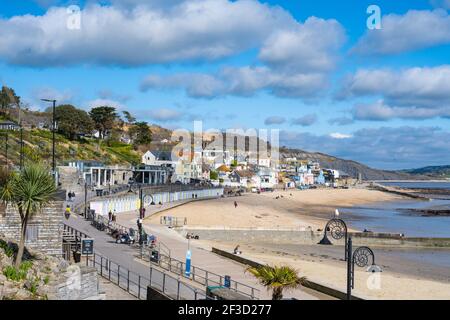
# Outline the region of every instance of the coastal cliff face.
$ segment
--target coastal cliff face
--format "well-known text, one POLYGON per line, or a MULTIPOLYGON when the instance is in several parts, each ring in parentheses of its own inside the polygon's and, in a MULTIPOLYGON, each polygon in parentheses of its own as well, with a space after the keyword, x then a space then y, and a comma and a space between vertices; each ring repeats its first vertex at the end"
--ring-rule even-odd
POLYGON ((295 157, 298 159, 302 159, 317 162, 324 168, 328 168, 338 170, 347 173, 351 178, 357 178, 360 173, 363 180, 426 180, 431 178, 431 177, 419 174, 411 174, 406 172, 381 170, 371 168, 355 161, 343 159, 321 153, 315 153, 297 149, 280 148, 280 158, 290 158, 295 157))

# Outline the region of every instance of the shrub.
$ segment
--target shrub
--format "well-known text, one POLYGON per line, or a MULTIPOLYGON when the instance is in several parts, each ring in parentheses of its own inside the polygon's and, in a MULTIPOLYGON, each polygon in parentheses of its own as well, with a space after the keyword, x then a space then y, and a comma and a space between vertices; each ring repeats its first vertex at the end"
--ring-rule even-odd
POLYGON ((0 239, 0 248, 2 248, 7 256, 10 258, 14 255, 14 249, 10 247, 6 241, 0 239))
POLYGON ((20 281, 26 279, 27 274, 28 270, 32 267, 32 263, 30 261, 26 261, 21 264, 19 268, 17 269, 13 266, 7 266, 3 269, 3 273, 7 278, 7 279, 15 281, 20 281))

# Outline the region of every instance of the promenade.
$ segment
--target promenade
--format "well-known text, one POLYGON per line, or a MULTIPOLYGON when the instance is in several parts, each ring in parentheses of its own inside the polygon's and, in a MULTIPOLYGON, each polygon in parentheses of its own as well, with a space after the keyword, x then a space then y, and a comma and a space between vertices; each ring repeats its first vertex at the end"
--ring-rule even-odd
MULTIPOLYGON (((99 231, 81 216, 73 215, 70 219, 66 221, 66 224, 82 232, 95 239, 95 251, 132 272, 145 278, 149 278, 149 269, 148 265, 136 257, 137 253, 137 249, 127 245, 121 244, 116 244, 110 236, 105 232, 99 231)), ((258 283, 256 279, 249 274, 245 272, 245 266, 241 264, 219 256, 204 248, 197 246, 194 239, 190 243, 190 248, 192 252, 192 265, 202 268, 220 275, 229 275, 233 281, 237 281, 260 290, 259 299, 271 299, 271 293, 258 283)), ((186 252, 189 242, 175 231, 161 225, 144 223, 144 227, 147 233, 154 234, 161 241, 170 248, 171 256, 179 260, 184 261, 186 252)), ((285 293, 285 298, 293 298, 304 300, 333 299, 331 297, 303 287, 301 290, 289 291, 285 293)), ((137 213, 133 212, 117 214, 117 223, 130 228, 136 228, 137 213)), ((166 203, 162 206, 158 205, 148 207, 146 214, 147 217, 160 211, 181 205, 185 202, 166 203)), ((203 291, 205 288, 191 281, 181 279, 186 283, 203 291)), ((75 206, 80 198, 75 202, 75 206)))
MULTIPOLYGON (((260 290, 259 299, 271 299, 271 292, 267 291, 253 276, 245 272, 246 266, 231 260, 222 257, 211 252, 209 248, 199 246, 195 240, 190 240, 190 249, 192 253, 192 265, 197 266, 220 275, 229 275, 232 280, 240 282, 260 290)), ((170 248, 172 257, 179 260, 184 261, 188 245, 188 240, 183 237, 177 232, 163 225, 150 224, 145 220, 144 225, 146 232, 155 235, 161 241, 170 248)), ((293 298, 301 300, 327 300, 333 298, 323 294, 307 288, 303 288, 298 290, 285 292, 284 298, 293 298)), ((122 225, 128 227, 136 228, 137 213, 133 212, 119 214, 117 218, 117 222, 122 225)), ((158 205, 152 206, 146 208, 146 218, 156 213, 173 207, 182 205, 183 202, 169 203, 162 206, 158 205)))

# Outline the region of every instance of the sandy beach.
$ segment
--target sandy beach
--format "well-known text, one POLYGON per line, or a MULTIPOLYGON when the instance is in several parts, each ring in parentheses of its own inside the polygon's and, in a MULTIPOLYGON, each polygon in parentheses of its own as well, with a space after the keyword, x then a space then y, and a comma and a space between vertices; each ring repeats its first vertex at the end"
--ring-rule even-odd
POLYGON ((349 207, 383 201, 391 201, 403 199, 399 196, 379 191, 362 189, 323 189, 279 191, 257 194, 244 194, 243 196, 192 202, 156 215, 149 218, 148 222, 158 224, 161 216, 167 215, 187 218, 188 227, 223 228, 286 228, 290 229, 307 228, 315 229, 323 228, 324 220, 331 217, 337 207, 349 207), (238 207, 233 206, 236 200, 238 207))
MULTIPOLYGON (((195 228, 285 229, 309 228, 313 230, 322 229, 325 221, 333 215, 336 207, 344 208, 386 201, 402 201, 403 197, 388 193, 360 188, 361 189, 325 189, 277 191, 272 193, 248 194, 243 196, 191 202, 162 212, 146 219, 145 224, 159 224, 160 216, 167 215, 187 218, 188 227, 195 228), (238 207, 233 206, 236 200, 238 207)), ((429 263, 426 257, 420 260, 420 252, 401 252, 401 249, 391 248, 377 251, 378 262, 382 268, 380 287, 376 289, 369 289, 367 281, 370 274, 361 269, 356 270, 356 285, 353 293, 364 298, 375 299, 450 299, 450 280, 445 266, 429 263), (415 260, 409 259, 408 254, 415 255, 415 260)), ((293 266, 309 279, 346 291, 346 263, 342 260, 343 246, 300 245, 277 243, 261 243, 249 242, 239 244, 246 257, 261 262, 271 264, 285 264, 293 266)), ((195 242, 198 246, 209 249, 214 246, 232 251, 237 243, 201 240, 195 242)), ((433 254, 437 251, 431 251, 424 254, 433 254)), ((448 251, 436 253, 441 255, 448 251)))
MULTIPOLYGON (((356 268, 355 273, 355 288, 352 293, 364 299, 414 300, 430 299, 445 300, 450 300, 450 280, 448 276, 443 273, 442 280, 430 279, 424 274, 427 270, 402 259, 397 259, 390 262, 390 264, 398 264, 398 270, 407 267, 415 270, 409 273, 401 273, 389 270, 389 266, 382 264, 383 268, 383 272, 379 273, 379 286, 376 285, 377 282, 371 282, 369 278, 372 274, 367 272, 362 268, 356 268), (368 286, 368 281, 372 284, 368 286)), ((245 257, 262 263, 266 263, 272 265, 288 265, 297 269, 301 275, 305 276, 309 279, 339 289, 344 292, 346 287, 346 262, 331 258, 324 254, 317 253, 313 256, 306 257, 302 254, 287 253, 286 250, 281 250, 267 247, 248 245, 241 245, 241 249, 245 257)), ((204 246, 214 246, 231 251, 234 247, 230 244, 206 241, 200 241, 204 246)))

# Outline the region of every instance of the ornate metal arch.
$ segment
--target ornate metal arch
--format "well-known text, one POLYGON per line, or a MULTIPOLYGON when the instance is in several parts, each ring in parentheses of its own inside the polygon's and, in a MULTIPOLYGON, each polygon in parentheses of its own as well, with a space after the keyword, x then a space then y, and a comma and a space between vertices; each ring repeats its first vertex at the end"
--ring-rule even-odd
POLYGON ((363 246, 359 247, 354 251, 352 255, 351 274, 351 288, 354 289, 354 278, 355 264, 359 267, 366 267, 370 265, 375 265, 375 256, 373 251, 369 247, 363 246), (368 261, 371 260, 371 262, 368 261))
POLYGON ((347 227, 344 221, 340 219, 334 218, 327 222, 325 229, 325 233, 329 232, 332 238, 336 240, 342 239, 347 233, 347 227))

